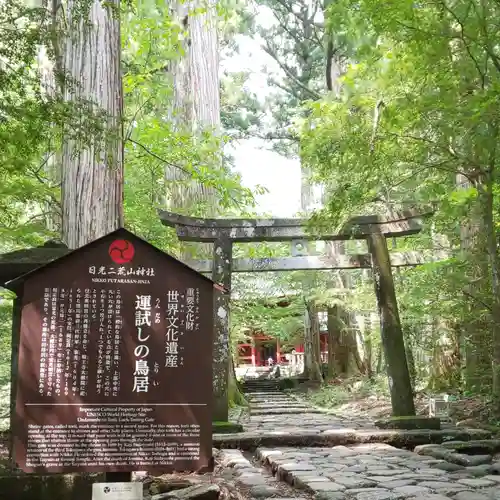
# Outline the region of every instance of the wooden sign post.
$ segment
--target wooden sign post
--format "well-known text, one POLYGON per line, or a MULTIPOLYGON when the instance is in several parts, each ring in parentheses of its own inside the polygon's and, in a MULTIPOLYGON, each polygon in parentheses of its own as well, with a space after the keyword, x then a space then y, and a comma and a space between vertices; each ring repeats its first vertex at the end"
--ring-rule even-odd
POLYGON ((131 471, 143 470, 163 472, 209 470, 212 465, 212 358, 213 326, 213 282, 207 278, 125 230, 121 229, 6 284, 18 294, 14 337, 14 367, 12 413, 13 452, 16 466, 29 473, 106 472, 110 482, 129 481, 131 471))

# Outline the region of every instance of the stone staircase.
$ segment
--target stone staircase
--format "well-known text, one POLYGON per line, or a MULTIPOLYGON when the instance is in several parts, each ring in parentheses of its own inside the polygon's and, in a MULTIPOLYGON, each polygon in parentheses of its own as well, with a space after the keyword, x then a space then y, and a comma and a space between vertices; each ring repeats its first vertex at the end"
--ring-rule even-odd
POLYGON ((269 392, 279 392, 279 379, 263 379, 248 379, 242 382, 241 386, 244 393, 269 392))

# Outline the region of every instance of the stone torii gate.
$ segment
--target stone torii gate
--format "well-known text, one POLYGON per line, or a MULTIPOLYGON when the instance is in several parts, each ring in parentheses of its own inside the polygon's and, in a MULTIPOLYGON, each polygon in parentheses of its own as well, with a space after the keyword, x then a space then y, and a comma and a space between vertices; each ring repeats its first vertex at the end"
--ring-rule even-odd
POLYGON ((391 265, 409 266, 421 264, 426 260, 419 254, 396 254, 391 259, 385 239, 416 234, 421 231, 421 214, 410 211, 395 213, 389 218, 373 215, 352 218, 337 232, 314 235, 307 231, 307 219, 205 219, 185 216, 166 211, 160 211, 159 216, 164 225, 175 228, 178 237, 181 241, 213 243, 213 261, 195 261, 190 264, 200 272, 212 272, 212 279, 226 288, 230 293, 216 292, 214 304, 215 333, 214 346, 214 420, 226 421, 228 417, 228 394, 227 385, 229 362, 229 323, 231 276, 233 271, 278 271, 282 270, 372 268, 381 324, 381 338, 386 358, 394 360, 387 367, 394 416, 414 415, 415 411, 392 273, 391 265), (232 252, 233 242, 263 242, 305 240, 341 241, 350 239, 367 240, 369 254, 326 257, 299 257, 256 259, 238 259, 233 262, 232 252))
MULTIPOLYGON (((388 376, 391 381, 391 397, 394 415, 411 415, 414 411, 412 394, 407 390, 410 386, 402 333, 398 312, 391 267, 411 266, 438 259, 441 255, 410 252, 389 254, 386 239, 415 234, 421 230, 420 218, 432 213, 420 214, 409 211, 393 215, 389 218, 377 216, 362 216, 351 219, 336 233, 315 235, 306 231, 307 219, 205 219, 188 217, 164 211, 159 213, 163 224, 175 228, 180 241, 213 242, 213 261, 195 261, 187 263, 200 272, 212 273, 212 278, 230 291, 232 272, 254 272, 275 271, 372 268, 381 321, 381 338, 385 354, 392 353, 393 363, 387 366, 388 376), (325 240, 333 241, 350 239, 367 240, 369 254, 323 256, 303 256, 280 258, 248 259, 232 259, 232 244, 238 242, 325 240)), ((214 307, 215 315, 214 364, 214 420, 226 421, 228 414, 228 400, 227 385, 229 354, 229 311, 230 295, 217 292, 214 307)), ((41 247, 17 251, 0 255, 0 285, 70 252, 65 245, 57 242, 48 242, 41 247)))

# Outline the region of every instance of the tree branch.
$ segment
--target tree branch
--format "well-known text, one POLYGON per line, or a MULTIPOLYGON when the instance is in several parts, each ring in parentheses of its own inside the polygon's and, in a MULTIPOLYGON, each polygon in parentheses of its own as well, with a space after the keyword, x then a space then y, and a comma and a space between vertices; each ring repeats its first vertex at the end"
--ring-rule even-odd
POLYGON ((377 132, 379 125, 381 112, 384 106, 384 103, 382 99, 379 99, 376 104, 374 110, 373 117, 372 134, 370 142, 370 154, 373 154, 375 146, 377 132))
POLYGON ((491 50, 489 42, 489 37, 484 17, 479 14, 477 7, 474 2, 471 2, 471 5, 474 10, 476 15, 480 21, 479 23, 482 34, 484 38, 484 43, 483 48, 490 58, 497 71, 500 72, 500 60, 496 54, 491 50))
POLYGON ((326 83, 328 92, 333 90, 333 84, 331 71, 332 69, 332 62, 334 55, 334 49, 333 42, 330 37, 327 44, 326 55, 326 83))
POLYGON ((192 172, 188 171, 188 170, 161 157, 142 144, 128 137, 128 141, 144 150, 145 152, 162 163, 172 167, 180 170, 185 173, 191 177, 192 176, 192 172))
POLYGON ((490 306, 480 299, 472 294, 465 290, 462 290, 462 293, 466 296, 483 305, 488 311, 492 312, 492 310, 491 306, 490 306))
POLYGON ((266 41, 266 46, 263 47, 264 51, 270 55, 274 59, 290 80, 291 80, 298 86, 303 89, 306 93, 310 95, 311 99, 318 100, 322 97, 317 93, 310 89, 297 78, 286 65, 281 62, 276 53, 270 46, 269 41, 266 41))
POLYGON ((288 140, 294 142, 299 142, 299 138, 291 134, 282 134, 274 132, 269 132, 267 133, 261 134, 255 133, 250 136, 265 140, 274 141, 279 141, 288 140))
POLYGON ((300 101, 303 100, 303 96, 299 93, 295 92, 294 89, 289 88, 276 81, 274 78, 269 78, 269 82, 270 84, 279 88, 291 96, 295 98, 300 101))
POLYGON ((61 212, 58 210, 54 211, 45 211, 38 214, 32 216, 23 223, 23 225, 27 225, 33 223, 39 219, 44 218, 48 216, 53 216, 55 212, 58 216, 61 216, 61 212))
POLYGON ((302 40, 299 40, 295 34, 291 32, 289 28, 286 25, 285 21, 279 17, 279 15, 277 11, 273 11, 274 16, 278 22, 279 25, 282 29, 284 31, 294 40, 299 43, 302 40))
POLYGON ((299 21, 300 21, 303 25, 306 20, 307 22, 307 18, 299 15, 298 13, 293 10, 293 7, 284 0, 276 0, 278 4, 279 4, 289 13, 293 16, 299 21))
POLYGON ((467 53, 473 62, 475 67, 479 74, 481 79, 481 85, 483 89, 485 85, 486 76, 483 72, 478 62, 475 58, 472 53, 469 45, 465 39, 465 31, 464 26, 461 20, 451 8, 447 5, 445 1, 441 1, 442 6, 453 18, 458 25, 460 29, 460 39, 464 46, 467 53))
MULTIPOLYGON (((179 169, 192 179, 194 173, 161 157, 142 144, 130 138, 129 137, 128 141, 136 145, 145 151, 149 155, 157 160, 163 164, 179 169)), ((231 199, 236 207, 242 207, 242 203, 238 200, 231 194, 228 195, 229 199, 231 199)), ((200 179, 196 179, 202 184, 204 182, 200 179)))
POLYGON ((140 111, 151 101, 152 97, 153 96, 150 96, 138 107, 131 119, 127 128, 127 131, 124 137, 124 142, 128 141, 133 131, 133 124, 135 121, 140 111))
MULTIPOLYGON (((473 165, 477 170, 482 171, 482 167, 471 159, 466 157, 462 157, 457 154, 449 145, 445 146, 437 143, 431 139, 425 137, 410 135, 412 134, 404 134, 388 133, 388 135, 405 139, 411 139, 409 140, 424 142, 432 145, 432 146, 445 152, 455 159, 461 162, 466 161, 469 165, 473 165)), ((463 174, 467 177, 467 174, 463 174)), ((456 171, 460 174, 461 172, 456 171)))

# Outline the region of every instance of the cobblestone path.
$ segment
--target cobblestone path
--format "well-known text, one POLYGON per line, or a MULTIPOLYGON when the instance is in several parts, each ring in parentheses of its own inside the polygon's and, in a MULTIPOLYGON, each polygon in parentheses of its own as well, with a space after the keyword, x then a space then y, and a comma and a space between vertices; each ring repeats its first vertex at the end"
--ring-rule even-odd
MULTIPOLYGON (((500 500, 500 455, 496 455, 494 450, 500 450, 500 441, 486 440, 474 441, 482 449, 490 447, 491 453, 478 455, 459 453, 454 449, 461 444, 448 442, 442 445, 428 445, 416 447, 416 452, 376 442, 360 444, 329 446, 312 446, 308 444, 289 446, 284 438, 284 444, 262 445, 254 447, 254 455, 234 449, 221 449, 220 455, 229 475, 239 484, 250 489, 250 496, 254 498, 337 500, 500 500)), ((249 396, 251 408, 249 416, 242 422, 246 432, 255 436, 272 434, 285 436, 291 432, 313 437, 322 433, 351 429, 356 432, 372 431, 374 427, 368 420, 360 421, 320 412, 281 393, 256 393, 249 396)))
POLYGON ((276 392, 248 394, 250 401, 250 412, 243 423, 246 429, 250 431, 275 432, 279 431, 294 432, 310 432, 315 434, 333 429, 373 429, 373 424, 369 420, 353 419, 346 417, 341 418, 332 413, 328 413, 314 408, 283 393, 276 392))

